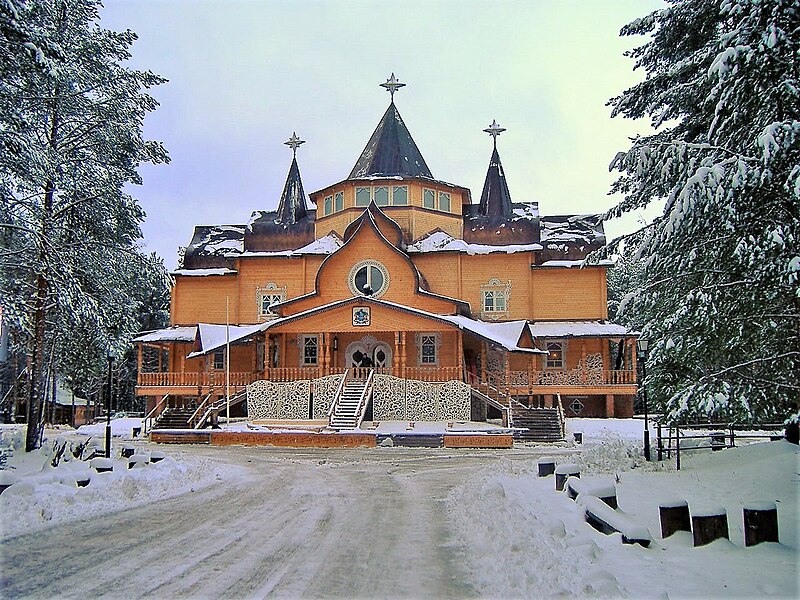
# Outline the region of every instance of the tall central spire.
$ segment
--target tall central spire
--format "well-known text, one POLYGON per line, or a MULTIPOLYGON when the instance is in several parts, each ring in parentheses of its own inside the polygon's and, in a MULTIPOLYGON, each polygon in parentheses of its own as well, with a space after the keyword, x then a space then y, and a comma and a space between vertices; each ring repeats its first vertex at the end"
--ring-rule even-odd
POLYGON ((393 102, 394 93, 406 84, 400 83, 393 74, 385 83, 379 85, 389 91, 392 98, 390 104, 352 170, 348 179, 354 179, 373 176, 400 176, 434 178, 393 102))

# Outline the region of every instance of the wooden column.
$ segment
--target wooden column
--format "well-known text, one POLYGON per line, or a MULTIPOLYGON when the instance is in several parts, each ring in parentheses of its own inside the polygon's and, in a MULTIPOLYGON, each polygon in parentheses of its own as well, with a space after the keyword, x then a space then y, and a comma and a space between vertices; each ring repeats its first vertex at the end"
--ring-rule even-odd
POLYGON ((157 345, 159 346, 156 346, 158 351, 157 366, 158 372, 162 372, 163 371, 162 366, 162 358, 163 348, 161 345, 157 345))
POLYGON ((407 332, 403 331, 400 332, 401 354, 401 369, 400 376, 404 378, 407 365, 407 332))
POLYGON ((486 382, 486 362, 487 354, 486 343, 483 339, 481 342, 481 372, 480 374, 482 382, 486 382))
POLYGON ((140 374, 142 373, 143 353, 143 343, 139 343, 137 346, 137 373, 140 374))
POLYGON ((605 399, 606 397, 606 417, 614 417, 614 394, 606 394, 605 399))
POLYGON ((284 367, 288 366, 287 360, 286 349, 286 334, 281 332, 280 337, 280 350, 278 358, 278 367, 284 367))
POLYGON ((321 377, 325 375, 329 363, 330 353, 329 355, 328 337, 325 333, 321 332, 318 335, 318 358, 319 376, 321 377))
MULTIPOLYGON (((637 352, 636 339, 634 338, 626 341, 627 345, 631 345, 631 354, 632 360, 630 369, 635 373, 637 372, 637 352)), ((636 377, 634 377, 634 381, 636 381, 636 377)))
POLYGON ((459 380, 464 380, 464 364, 463 359, 464 355, 463 346, 463 332, 459 329, 456 335, 456 342, 457 364, 458 369, 456 378, 459 380))
POLYGON ((394 345, 393 349, 392 372, 393 375, 398 376, 399 372, 399 366, 398 366, 400 355, 400 342, 401 332, 394 332, 394 345))

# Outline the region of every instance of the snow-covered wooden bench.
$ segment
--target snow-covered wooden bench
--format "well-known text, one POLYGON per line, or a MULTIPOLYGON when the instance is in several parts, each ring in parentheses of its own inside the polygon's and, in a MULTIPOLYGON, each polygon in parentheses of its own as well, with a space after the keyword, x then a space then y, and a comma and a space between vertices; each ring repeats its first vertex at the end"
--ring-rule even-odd
POLYGON ((585 519, 589 524, 602 533, 609 534, 617 532, 622 535, 622 543, 627 544, 639 544, 647 548, 651 542, 651 537, 647 528, 641 525, 620 511, 613 509, 597 497, 589 496, 579 496, 577 502, 585 508, 585 519))
POLYGON ((594 497, 598 498, 612 508, 616 509, 618 505, 617 503, 616 488, 613 482, 601 480, 585 480, 575 477, 569 477, 566 482, 566 490, 569 497, 574 500, 581 495, 594 497))
POLYGON ((568 463, 566 464, 562 464, 557 466, 554 471, 555 475, 555 487, 557 491, 563 491, 567 478, 572 477, 580 478, 580 467, 575 464, 568 463))

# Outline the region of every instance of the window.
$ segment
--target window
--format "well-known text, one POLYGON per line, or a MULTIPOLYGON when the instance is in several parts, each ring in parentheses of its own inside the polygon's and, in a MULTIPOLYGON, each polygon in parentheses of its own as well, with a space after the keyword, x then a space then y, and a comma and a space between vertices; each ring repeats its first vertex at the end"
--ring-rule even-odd
POLYGON ((365 207, 369 205, 371 197, 371 188, 367 187, 356 187, 356 198, 355 202, 356 206, 361 207, 365 207))
POLYGON ((355 295, 362 295, 366 296, 379 297, 388 289, 389 277, 388 271, 385 266, 378 262, 373 260, 366 260, 358 263, 352 267, 348 276, 348 285, 351 291, 355 295))
POLYGON ((324 204, 323 215, 328 215, 332 213, 333 196, 328 196, 324 198, 324 204))
POLYGON ((560 341, 550 341, 545 345, 548 352, 546 363, 546 368, 559 369, 563 369, 565 366, 565 360, 564 343, 560 341))
POLYGON ((392 195, 392 205, 407 205, 408 201, 408 190, 407 186, 393 186, 392 195))
POLYGON ((447 212, 450 212, 451 202, 451 197, 450 193, 444 192, 439 192, 439 210, 447 212))
POLYGON ((434 190, 424 189, 423 192, 423 207, 431 209, 435 209, 435 202, 436 194, 434 190))
POLYGON ((374 195, 375 203, 379 206, 385 206, 389 204, 389 186, 379 186, 374 188, 374 195))
POLYGON ((225 349, 218 349, 213 352, 213 362, 212 367, 216 370, 221 370, 225 368, 225 349))
POLYGON ((334 196, 334 211, 337 212, 343 210, 343 192, 339 191, 341 192, 337 192, 334 196))
POLYGON ((264 288, 257 288, 256 294, 258 305, 258 315, 260 320, 265 320, 277 317, 277 312, 271 307, 275 304, 285 301, 286 297, 286 287, 278 287, 274 282, 270 282, 264 288))
POLYGON ((440 338, 439 334, 433 333, 422 333, 417 334, 418 358, 420 366, 438 366, 438 348, 440 344, 440 338))
POLYGON ((484 312, 506 312, 505 295, 504 291, 494 290, 487 290, 482 292, 483 294, 483 308, 484 312))
POLYGON ((313 366, 318 364, 317 358, 318 356, 318 341, 317 336, 312 336, 308 335, 302 337, 302 343, 301 366, 313 366))
POLYGON ((511 289, 511 282, 502 282, 498 279, 492 278, 485 284, 481 285, 481 303, 482 317, 495 320, 509 316, 509 304, 511 289))

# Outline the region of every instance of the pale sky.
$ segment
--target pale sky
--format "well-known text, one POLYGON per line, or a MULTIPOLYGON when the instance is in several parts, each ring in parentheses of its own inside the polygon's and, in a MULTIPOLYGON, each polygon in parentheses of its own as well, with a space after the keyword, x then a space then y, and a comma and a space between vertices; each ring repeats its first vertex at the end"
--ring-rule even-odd
POLYGON ((475 202, 479 199, 491 151, 491 138, 483 131, 494 119, 507 130, 497 141, 513 201, 538 201, 542 215, 603 212, 615 203, 607 194, 614 177, 607 169, 616 152, 628 148, 628 137, 647 130, 647 124, 611 117, 605 102, 642 78, 622 52, 643 40, 617 36, 621 26, 663 5, 660 0, 390 1, 248 1, 106 0, 100 25, 117 30, 128 28, 139 34, 130 64, 165 76, 170 82, 152 91, 162 106, 146 118, 145 137, 163 141, 173 161, 168 165, 142 166, 143 186, 130 188, 148 214, 143 227, 146 249, 162 255, 169 270, 175 267, 177 246, 189 244, 195 224, 246 224, 252 211, 275 209, 291 162, 291 151, 283 143, 295 132, 307 142, 298 151, 298 162, 307 194, 346 178, 390 101, 381 84, 393 73, 408 86, 398 91, 394 101, 435 178, 470 188, 475 202))

